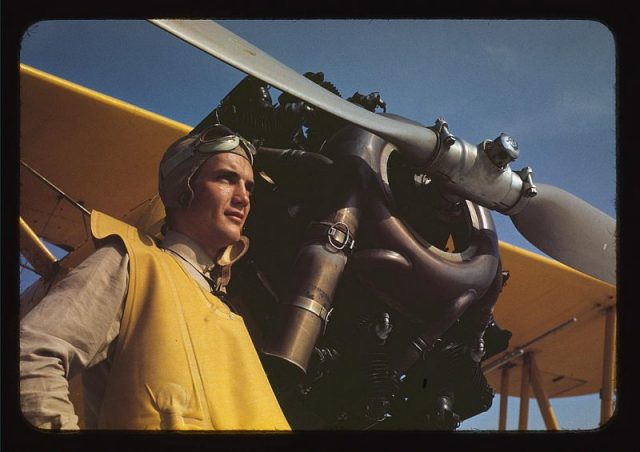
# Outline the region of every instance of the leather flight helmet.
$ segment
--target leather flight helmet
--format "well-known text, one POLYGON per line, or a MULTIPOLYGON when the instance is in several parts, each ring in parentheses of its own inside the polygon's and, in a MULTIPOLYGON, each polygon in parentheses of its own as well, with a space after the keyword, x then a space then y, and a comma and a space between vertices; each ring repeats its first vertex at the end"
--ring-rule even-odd
POLYGON ((251 143, 224 125, 216 124, 203 129, 200 133, 187 135, 174 142, 165 152, 159 166, 159 194, 166 208, 172 208, 187 207, 192 201, 194 194, 190 183, 193 176, 210 156, 221 153, 234 153, 247 159, 252 166, 256 150, 251 143))

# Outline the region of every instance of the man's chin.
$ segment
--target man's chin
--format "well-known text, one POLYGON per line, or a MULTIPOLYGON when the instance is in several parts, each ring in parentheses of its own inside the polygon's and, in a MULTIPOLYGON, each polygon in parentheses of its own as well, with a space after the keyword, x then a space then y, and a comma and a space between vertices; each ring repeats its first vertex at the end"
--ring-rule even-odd
POLYGON ((226 246, 230 245, 239 241, 242 234, 242 230, 229 230, 231 231, 226 231, 225 238, 225 240, 226 246))

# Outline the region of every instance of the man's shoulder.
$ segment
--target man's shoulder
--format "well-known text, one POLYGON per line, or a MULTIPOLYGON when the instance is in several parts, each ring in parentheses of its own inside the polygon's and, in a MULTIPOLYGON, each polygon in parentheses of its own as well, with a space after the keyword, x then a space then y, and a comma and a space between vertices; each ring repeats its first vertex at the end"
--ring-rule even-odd
POLYGON ((76 271, 86 268, 91 268, 97 271, 104 271, 111 268, 115 269, 127 264, 129 260, 128 252, 122 240, 114 236, 106 239, 97 244, 96 249, 77 266, 73 269, 76 271))
POLYGON ((144 245, 154 246, 155 242, 152 236, 144 230, 125 221, 99 211, 94 210, 91 215, 91 233, 94 241, 98 244, 107 239, 114 237, 118 237, 127 241, 133 241, 142 243, 144 245))
POLYGON ((129 256, 123 243, 114 237, 107 240, 81 262, 77 265, 71 268, 60 265, 50 279, 40 278, 20 295, 20 318, 24 317, 46 296, 51 296, 57 299, 73 299, 73 295, 86 288, 92 287, 93 294, 102 281, 102 285, 117 288, 128 281, 129 256))
POLYGON ((144 230, 111 216, 97 211, 93 211, 91 219, 91 230, 94 244, 97 249, 105 247, 110 248, 125 252, 135 252, 139 249, 152 249, 158 247, 156 239, 144 230))

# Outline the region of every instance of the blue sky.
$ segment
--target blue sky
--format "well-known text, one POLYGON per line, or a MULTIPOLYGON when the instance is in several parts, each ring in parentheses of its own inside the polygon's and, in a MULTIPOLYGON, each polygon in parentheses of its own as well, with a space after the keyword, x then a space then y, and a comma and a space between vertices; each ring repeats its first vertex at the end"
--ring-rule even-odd
MULTIPOLYGON (((513 136, 520 145, 520 158, 511 165, 515 169, 532 166, 535 181, 555 185, 580 197, 611 216, 616 217, 615 41, 607 27, 595 21, 543 20, 257 20, 245 21, 225 20, 220 23, 298 72, 321 71, 347 97, 358 91, 363 94, 378 90, 387 104, 387 111, 430 125, 439 117, 445 117, 452 133, 472 143, 497 137, 503 131, 513 136)), ((24 36, 20 60, 27 64, 192 126, 207 115, 244 74, 177 40, 146 21, 56 21, 35 23, 24 36)), ((554 399, 552 403, 561 428, 596 428, 599 415, 599 398, 595 395, 566 400, 554 399)), ((540 253, 522 238, 505 216, 494 214, 500 240, 540 253)), ((462 428, 494 429, 497 425, 497 397, 491 411, 465 422, 462 428)), ((544 428, 535 401, 531 402, 530 429, 544 428)), ((517 399, 511 399, 508 429, 517 427, 517 399)), ((31 278, 23 272, 23 286, 31 278)), ((274 101, 279 92, 272 90, 274 101)))

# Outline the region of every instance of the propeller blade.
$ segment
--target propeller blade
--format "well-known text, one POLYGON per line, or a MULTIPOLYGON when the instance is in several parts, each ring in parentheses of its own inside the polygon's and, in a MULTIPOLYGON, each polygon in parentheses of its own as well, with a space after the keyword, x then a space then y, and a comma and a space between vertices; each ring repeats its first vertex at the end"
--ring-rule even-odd
POLYGON ((327 112, 366 129, 397 145, 399 150, 409 162, 419 167, 424 166, 431 158, 437 146, 437 136, 433 131, 427 128, 403 122, 368 111, 330 92, 276 60, 256 47, 211 20, 176 20, 154 19, 150 22, 190 44, 236 68, 327 112))
POLYGON ((538 194, 529 200, 523 211, 511 216, 512 221, 520 233, 530 242, 539 249, 559 261, 573 268, 616 286, 616 221, 608 215, 569 193, 556 187, 537 183, 538 194))

